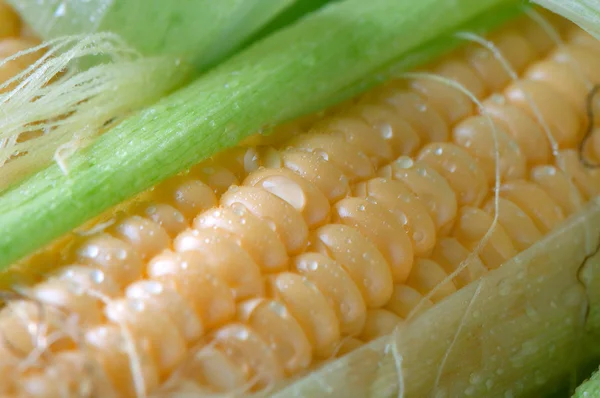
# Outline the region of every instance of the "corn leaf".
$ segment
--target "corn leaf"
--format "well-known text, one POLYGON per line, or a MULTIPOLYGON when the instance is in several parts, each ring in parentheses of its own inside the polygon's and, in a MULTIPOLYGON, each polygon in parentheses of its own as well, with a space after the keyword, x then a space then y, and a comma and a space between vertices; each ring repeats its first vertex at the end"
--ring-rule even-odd
POLYGON ((572 397, 575 398, 593 398, 600 397, 600 370, 598 370, 586 381, 579 386, 576 390, 572 397))
MULTIPOLYGON (((530 0, 533 2, 571 21, 595 37, 600 40, 600 2, 596 0, 530 0)), ((573 396, 575 398, 596 398, 600 397, 600 370, 599 370, 577 388, 573 396)), ((596 321, 596 323, 600 323, 600 310, 596 307, 591 307, 589 318, 596 321)), ((598 342, 597 339, 590 344, 597 347, 598 342)))
POLYGON ((179 0, 175 1, 153 0, 45 0, 41 2, 36 0, 8 0, 18 11, 29 25, 45 40, 67 35, 98 32, 110 32, 118 35, 133 47, 146 55, 161 55, 168 54, 187 59, 199 69, 203 69, 213 65, 229 54, 243 41, 297 0, 179 0))
POLYGON ((532 0, 532 2, 540 5, 570 20, 598 39, 600 39, 600 3, 596 0, 532 0))

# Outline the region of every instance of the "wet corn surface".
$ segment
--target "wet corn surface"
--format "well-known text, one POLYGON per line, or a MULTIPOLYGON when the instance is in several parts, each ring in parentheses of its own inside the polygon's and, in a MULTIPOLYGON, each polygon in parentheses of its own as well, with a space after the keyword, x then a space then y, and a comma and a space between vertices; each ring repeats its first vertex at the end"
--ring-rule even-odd
MULTIPOLYGON (((600 82, 600 44, 582 31, 555 17, 549 27, 524 17, 490 36, 484 44, 473 42, 433 64, 426 71, 462 85, 465 91, 424 74, 412 79, 393 80, 339 106, 282 126, 271 136, 256 135, 234 149, 225 151, 145 193, 134 205, 59 249, 30 258, 28 267, 54 269, 37 284, 21 286, 0 312, 0 395, 8 397, 132 397, 169 391, 202 394, 258 391, 286 378, 298 377, 381 336, 525 250, 573 214, 600 191, 600 172, 583 164, 577 147, 589 129, 587 96, 594 85, 600 82), (467 94, 480 100, 481 108, 467 94), (558 33, 564 43, 552 39, 558 33)), ((20 21, 8 8, 0 7, 0 54, 3 58, 34 43, 34 39, 21 33, 20 21)), ((589 162, 600 162, 600 138, 592 133, 583 154, 589 162)), ((0 72, 0 79, 7 79, 27 66, 7 64, 0 72)))

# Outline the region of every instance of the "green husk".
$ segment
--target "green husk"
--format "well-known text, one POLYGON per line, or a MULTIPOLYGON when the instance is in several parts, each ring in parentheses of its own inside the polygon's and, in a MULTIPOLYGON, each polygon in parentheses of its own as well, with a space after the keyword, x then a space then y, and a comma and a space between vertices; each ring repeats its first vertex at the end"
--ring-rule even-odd
POLYGON ((263 38, 297 21, 302 17, 315 11, 329 3, 337 2, 342 0, 302 0, 296 2, 278 15, 278 16, 264 26, 247 40, 248 44, 263 38))
POLYGON ((600 396, 600 370, 598 370, 586 381, 579 386, 576 390, 572 397, 575 398, 592 398, 600 396))
MULTIPOLYGON (((589 33, 596 38, 600 40, 600 2, 593 0, 530 0, 533 2, 571 21, 589 33)), ((600 370, 599 370, 577 388, 573 397, 580 398, 596 398, 600 397, 600 370)), ((598 328, 600 325, 600 307, 598 305, 590 307, 590 323, 595 327, 591 327, 594 331, 596 335, 594 341, 588 344, 587 349, 596 350, 598 346, 600 338, 600 332, 598 328)), ((588 273, 588 286, 598 286, 599 281, 597 273, 588 273)), ((590 289, 588 294, 592 294, 592 302, 599 302, 600 298, 597 292, 598 289, 590 289)))
POLYGON ((596 0, 531 0, 532 2, 540 5, 570 20, 598 39, 600 39, 600 3, 596 0))
POLYGON ((119 36, 131 46, 146 55, 169 55, 189 60, 199 71, 214 65, 230 54, 245 40, 283 11, 297 0, 181 0, 174 1, 152 0, 45 0, 41 2, 34 0, 8 0, 38 34, 46 40, 68 35, 101 32, 110 32, 119 36))
POLYGON ((70 172, 66 177, 55 164, 33 176, 0 197, 0 266, 4 267, 105 210, 208 157, 219 150, 232 146, 248 135, 265 127, 326 106, 340 99, 340 90, 346 97, 377 82, 372 78, 366 85, 364 79, 400 61, 403 69, 409 69, 453 47, 457 42, 449 36, 456 29, 491 27, 514 13, 513 0, 479 0, 400 2, 393 0, 348 0, 331 4, 252 46, 193 83, 128 119, 100 137, 92 146, 75 154, 70 161, 70 172), (443 36, 448 34, 447 45, 439 44, 443 36))

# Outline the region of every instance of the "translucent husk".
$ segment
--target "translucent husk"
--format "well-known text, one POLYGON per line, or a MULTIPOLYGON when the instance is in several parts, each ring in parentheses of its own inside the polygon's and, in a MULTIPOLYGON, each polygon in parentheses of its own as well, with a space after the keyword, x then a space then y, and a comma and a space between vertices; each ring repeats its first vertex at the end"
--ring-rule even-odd
POLYGON ((600 3, 596 0, 531 0, 532 2, 540 5, 570 20, 600 40, 600 3))
POLYGON ((401 325, 392 336, 379 339, 305 377, 260 396, 282 397, 469 397, 541 397, 567 384, 579 366, 600 356, 600 347, 589 342, 597 340, 600 329, 600 291, 596 288, 600 283, 600 256, 597 252, 600 244, 600 200, 596 200, 554 232, 501 267, 489 273, 482 279, 460 290, 413 320, 401 325))
MULTIPOLYGON (((596 38, 600 40, 600 3, 596 0, 531 0, 532 2, 540 5, 560 15, 576 24, 596 38)), ((578 387, 573 396, 577 398, 595 398, 600 397, 600 369, 588 380, 578 387)), ((598 286, 597 274, 592 272, 588 282, 588 286, 598 286)), ((593 322, 598 323, 598 308, 591 307, 591 317, 593 322)), ((599 345, 597 340, 590 343, 586 349, 597 350, 599 345)), ((597 302, 598 298, 597 288, 588 290, 593 293, 592 303, 597 302)))

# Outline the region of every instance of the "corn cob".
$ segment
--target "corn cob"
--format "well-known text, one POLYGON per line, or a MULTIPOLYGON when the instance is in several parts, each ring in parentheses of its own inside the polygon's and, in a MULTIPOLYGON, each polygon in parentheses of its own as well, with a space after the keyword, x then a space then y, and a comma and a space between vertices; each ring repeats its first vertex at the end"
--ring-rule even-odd
MULTIPOLYGON (((5 333, 5 393, 48 397, 66 390, 78 397, 84 387, 100 396, 132 396, 156 391, 167 378, 173 388, 209 392, 260 390, 284 378, 302 375, 321 361, 328 360, 390 332, 421 303, 431 306, 527 249, 598 193, 598 174, 581 166, 575 149, 585 126, 585 97, 590 84, 598 82, 594 61, 600 46, 576 28, 557 25, 569 43, 554 50, 552 40, 531 21, 524 21, 491 37, 511 65, 524 79, 514 83, 496 58, 471 47, 431 68, 433 72, 456 79, 483 101, 497 125, 494 132, 464 94, 425 79, 392 82, 310 121, 309 132, 302 122, 291 138, 289 131, 252 147, 238 147, 192 169, 188 173, 158 186, 127 215, 120 215, 105 231, 86 238, 64 254, 62 266, 50 279, 22 292, 28 299, 10 301, 0 316, 0 326, 5 333), (458 275, 448 281, 493 224, 496 210, 492 188, 495 182, 493 134, 497 134, 501 159, 498 222, 489 241, 458 275), (42 370, 13 368, 41 348, 53 352, 42 370), (38 336, 31 331, 41 316, 36 300, 47 305, 43 321, 48 329, 38 336), (69 314, 74 315, 83 337, 68 335, 69 314), (574 60, 584 76, 567 73, 574 60), (129 363, 130 349, 139 363, 129 363), (534 57, 553 51, 541 62, 534 57), (83 376, 89 376, 90 384, 80 383, 83 376)), ((600 156, 594 142, 589 156, 600 156)))

